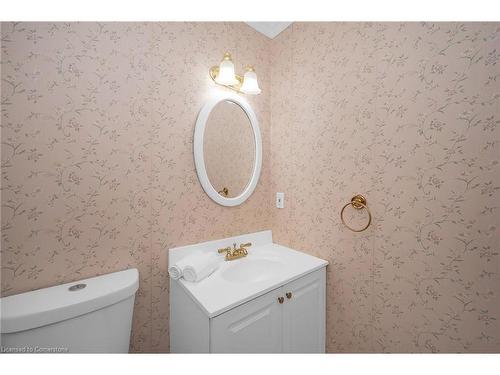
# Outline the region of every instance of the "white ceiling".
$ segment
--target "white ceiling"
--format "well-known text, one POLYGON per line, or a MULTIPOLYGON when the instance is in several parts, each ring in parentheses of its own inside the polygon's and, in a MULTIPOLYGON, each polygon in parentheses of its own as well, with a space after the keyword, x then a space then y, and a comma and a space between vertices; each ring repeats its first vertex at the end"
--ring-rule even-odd
POLYGON ((275 37, 288 27, 293 22, 245 22, 250 26, 261 33, 272 39, 275 37))

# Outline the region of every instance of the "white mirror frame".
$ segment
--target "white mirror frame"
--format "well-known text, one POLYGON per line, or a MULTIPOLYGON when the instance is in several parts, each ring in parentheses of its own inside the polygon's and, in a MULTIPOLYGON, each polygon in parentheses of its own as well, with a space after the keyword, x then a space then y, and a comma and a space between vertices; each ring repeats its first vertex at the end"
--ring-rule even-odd
POLYGON ((260 176, 262 160, 262 147, 261 136, 257 118, 251 106, 246 100, 235 94, 231 93, 223 93, 207 101, 199 113, 196 123, 194 135, 194 157, 197 174, 202 187, 209 197, 217 203, 224 206, 235 206, 239 205, 249 198, 255 189, 260 176), (243 192, 238 197, 228 198, 220 195, 212 185, 208 177, 204 157, 204 135, 208 119, 211 112, 216 105, 223 101, 230 101, 240 106, 245 112, 251 124, 254 136, 255 148, 254 168, 249 182, 243 192))

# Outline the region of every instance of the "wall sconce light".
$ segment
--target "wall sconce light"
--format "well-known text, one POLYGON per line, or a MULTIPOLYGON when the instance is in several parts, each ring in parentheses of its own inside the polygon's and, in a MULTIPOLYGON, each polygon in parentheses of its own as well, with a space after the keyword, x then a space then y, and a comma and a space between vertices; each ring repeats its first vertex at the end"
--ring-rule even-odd
POLYGON ((212 66, 209 71, 210 76, 215 83, 219 84, 241 93, 255 95, 260 94, 261 90, 258 85, 257 76, 253 67, 251 66, 247 66, 246 71, 243 77, 241 75, 235 74, 234 65, 230 54, 226 52, 219 66, 212 66))

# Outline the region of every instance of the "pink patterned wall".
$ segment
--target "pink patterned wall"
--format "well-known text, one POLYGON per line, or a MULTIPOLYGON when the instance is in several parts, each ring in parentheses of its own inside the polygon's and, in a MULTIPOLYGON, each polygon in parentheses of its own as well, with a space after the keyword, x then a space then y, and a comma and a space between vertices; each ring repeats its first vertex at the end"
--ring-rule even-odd
POLYGON ((296 23, 272 41, 241 23, 2 23, 2 296, 137 266, 141 276, 141 287, 137 296, 131 350, 138 352, 168 352, 168 286, 166 248, 270 228, 276 241, 328 259, 327 344, 328 352, 500 352, 500 261, 498 245, 500 214, 500 126, 500 70, 499 24, 453 23, 296 23), (197 181, 192 154, 192 137, 197 113, 211 93, 218 90, 208 76, 207 67, 218 62, 225 50, 232 52, 239 72, 247 62, 257 65, 263 95, 247 97, 259 118, 263 139, 263 171, 256 191, 244 205, 234 208, 220 207, 208 198, 197 181), (360 235, 347 231, 339 221, 339 209, 358 191, 366 196, 374 217, 372 226, 360 235), (273 194, 277 191, 286 192, 285 210, 273 209, 273 194))
POLYGON ((168 352, 168 287, 166 248, 270 228, 269 159, 269 40, 244 24, 238 23, 2 23, 2 295, 9 295, 133 267, 140 270, 140 288, 136 298, 131 350, 137 352, 168 352), (208 74, 208 68, 220 61, 225 51, 231 51, 238 71, 242 72, 245 64, 256 64, 264 93, 256 97, 248 97, 259 119, 263 140, 263 163, 261 179, 254 193, 244 205, 234 208, 219 207, 204 193, 197 179, 192 153, 192 140, 197 113, 210 95, 221 88, 215 87, 208 74))
POLYGON ((327 351, 332 352, 500 352, 500 167, 500 23, 295 23, 273 41, 271 52, 272 72, 271 191, 285 191, 285 209, 274 210, 273 233, 276 242, 299 249, 329 260, 327 283, 327 351), (365 195, 374 217, 371 227, 363 233, 351 233, 340 223, 339 210, 356 192, 365 195))
POLYGON ((244 110, 238 105, 232 102, 221 102, 215 106, 209 115, 204 133, 203 152, 207 174, 210 182, 217 192, 224 188, 228 189, 227 197, 233 198, 239 196, 245 189, 252 175, 255 162, 255 144, 252 126, 244 110))

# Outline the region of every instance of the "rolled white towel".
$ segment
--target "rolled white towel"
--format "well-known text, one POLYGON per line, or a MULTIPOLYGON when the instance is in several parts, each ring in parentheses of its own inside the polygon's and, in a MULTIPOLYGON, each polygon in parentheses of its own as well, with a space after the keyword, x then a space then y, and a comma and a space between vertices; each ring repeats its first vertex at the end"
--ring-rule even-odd
POLYGON ((175 280, 180 279, 178 278, 182 277, 182 269, 179 265, 178 263, 169 267, 168 270, 170 277, 175 280))
POLYGON ((169 275, 176 280, 183 276, 186 281, 193 282, 198 282, 209 276, 211 274, 217 269, 220 263, 220 260, 215 253, 206 253, 204 254, 194 254, 182 259, 178 262, 169 267, 169 275))
POLYGON ((190 258, 186 265, 183 269, 183 276, 186 281, 193 282, 198 282, 202 280, 210 275, 219 267, 220 263, 220 258, 214 253, 206 253, 206 254, 194 256, 190 258))

